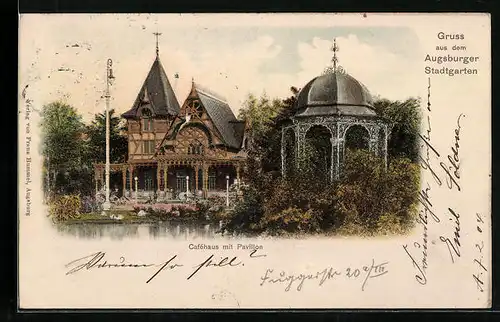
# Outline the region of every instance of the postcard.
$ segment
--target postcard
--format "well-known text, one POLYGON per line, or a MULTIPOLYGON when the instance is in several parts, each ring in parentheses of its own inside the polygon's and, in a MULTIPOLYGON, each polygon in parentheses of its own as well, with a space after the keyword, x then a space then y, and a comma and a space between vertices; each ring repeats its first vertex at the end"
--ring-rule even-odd
POLYGON ((491 308, 491 42, 490 15, 479 13, 404 14, 400 13, 319 13, 213 14, 21 14, 19 31, 18 190, 19 309, 96 309, 103 308, 164 309, 262 309, 319 308, 343 309, 454 308, 491 308))

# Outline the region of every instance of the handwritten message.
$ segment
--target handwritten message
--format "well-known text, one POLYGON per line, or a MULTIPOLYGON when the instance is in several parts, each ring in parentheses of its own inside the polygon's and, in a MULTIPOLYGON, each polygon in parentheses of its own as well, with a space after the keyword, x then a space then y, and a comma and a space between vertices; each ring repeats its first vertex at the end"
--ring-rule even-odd
POLYGON ((172 270, 187 269, 189 273, 186 276, 187 281, 193 278, 201 271, 207 269, 236 267, 241 266, 245 266, 245 261, 259 259, 268 256, 260 252, 256 249, 242 257, 234 256, 219 256, 212 254, 195 265, 189 265, 182 262, 178 255, 174 255, 170 257, 165 261, 160 263, 129 263, 122 255, 117 262, 109 262, 105 252, 99 251, 72 261, 66 264, 67 271, 65 275, 69 275, 86 270, 108 268, 123 268, 146 269, 151 269, 152 273, 145 283, 151 283, 160 273, 172 270))
POLYGON ((271 284, 277 284, 283 286, 286 293, 293 289, 297 291, 301 291, 307 281, 315 284, 318 286, 323 286, 328 281, 343 278, 350 280, 360 281, 362 291, 364 291, 369 279, 378 278, 385 275, 389 272, 387 266, 389 262, 376 263, 374 259, 370 264, 364 265, 360 267, 348 267, 344 269, 336 269, 332 267, 327 267, 314 272, 288 273, 284 270, 278 271, 277 270, 268 268, 260 279, 261 279, 260 286, 263 286, 271 284))
POLYGON ((424 118, 426 124, 424 132, 420 135, 422 152, 420 156, 420 165, 424 172, 430 175, 431 180, 423 182, 423 188, 419 193, 419 201, 422 206, 418 218, 417 223, 422 226, 422 238, 411 245, 406 244, 402 246, 413 266, 416 270, 415 279, 421 285, 427 285, 427 271, 429 264, 428 256, 429 252, 428 227, 430 223, 441 226, 440 231, 450 232, 439 235, 439 242, 447 248, 451 262, 455 263, 461 255, 461 239, 460 214, 452 204, 446 210, 436 209, 432 201, 432 192, 436 189, 446 188, 457 193, 461 193, 460 154, 460 138, 462 131, 462 120, 466 116, 461 113, 456 118, 452 138, 448 151, 442 152, 434 146, 431 122, 432 109, 431 98, 431 79, 428 77, 428 86, 427 103, 424 118))

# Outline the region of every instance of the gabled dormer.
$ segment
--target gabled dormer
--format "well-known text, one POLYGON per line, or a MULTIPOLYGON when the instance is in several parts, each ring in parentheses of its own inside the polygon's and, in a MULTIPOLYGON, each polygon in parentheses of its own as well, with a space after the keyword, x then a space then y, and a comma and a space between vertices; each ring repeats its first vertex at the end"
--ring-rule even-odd
POLYGON ((228 104, 226 99, 210 90, 203 87, 193 81, 191 90, 180 110, 179 114, 176 118, 159 147, 158 153, 196 154, 194 155, 203 154, 214 155, 218 153, 217 151, 225 151, 233 153, 237 153, 241 148, 245 123, 236 119, 234 114, 228 104))

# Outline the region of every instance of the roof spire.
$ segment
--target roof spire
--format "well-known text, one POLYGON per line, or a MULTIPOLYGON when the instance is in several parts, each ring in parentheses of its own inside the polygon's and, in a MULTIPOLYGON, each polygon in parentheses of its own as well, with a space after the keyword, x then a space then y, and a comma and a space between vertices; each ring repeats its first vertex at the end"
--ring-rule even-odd
POLYGON ((338 61, 337 56, 336 54, 339 49, 339 48, 336 43, 336 38, 334 38, 334 40, 333 44, 331 48, 331 51, 333 51, 333 56, 331 62, 332 60, 333 66, 333 72, 335 73, 337 69, 337 63, 338 61))
POLYGON ((163 33, 157 32, 152 33, 155 35, 156 39, 156 56, 159 57, 159 36, 163 33))
POLYGON ((327 74, 336 74, 340 73, 341 74, 345 73, 343 67, 338 64, 337 52, 339 51, 339 47, 338 47, 336 42, 336 38, 334 38, 332 47, 329 49, 333 52, 333 56, 331 60, 332 64, 326 67, 323 73, 324 75, 327 74))

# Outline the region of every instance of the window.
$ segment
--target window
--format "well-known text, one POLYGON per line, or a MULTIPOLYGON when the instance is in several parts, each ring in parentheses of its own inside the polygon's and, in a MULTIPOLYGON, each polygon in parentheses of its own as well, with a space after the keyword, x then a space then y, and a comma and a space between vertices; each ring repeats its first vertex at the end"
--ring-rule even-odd
POLYGON ((178 171, 176 174, 176 190, 179 192, 185 192, 186 190, 187 181, 186 178, 186 173, 183 171, 178 171))
POLYGON ((208 190, 210 191, 215 190, 216 182, 216 175, 213 171, 209 173, 208 180, 208 190))
POLYGON ((146 132, 150 132, 153 131, 153 124, 152 113, 150 109, 148 108, 144 108, 142 111, 142 116, 141 114, 142 120, 142 131, 146 132))
POLYGON ((198 100, 193 100, 187 103, 187 114, 194 115, 198 116, 196 117, 201 117, 203 112, 202 106, 198 100))
POLYGON ((144 173, 144 190, 147 191, 153 191, 154 189, 153 177, 151 172, 149 171, 144 173))
POLYGON ((145 132, 149 132, 153 131, 153 120, 148 118, 149 119, 143 119, 143 131, 145 132))
POLYGON ((202 155, 204 152, 204 148, 202 144, 198 142, 196 143, 191 143, 188 147, 188 154, 202 155))
POLYGON ((145 140, 147 141, 143 141, 143 154, 154 154, 155 152, 155 141, 153 140, 145 140))

